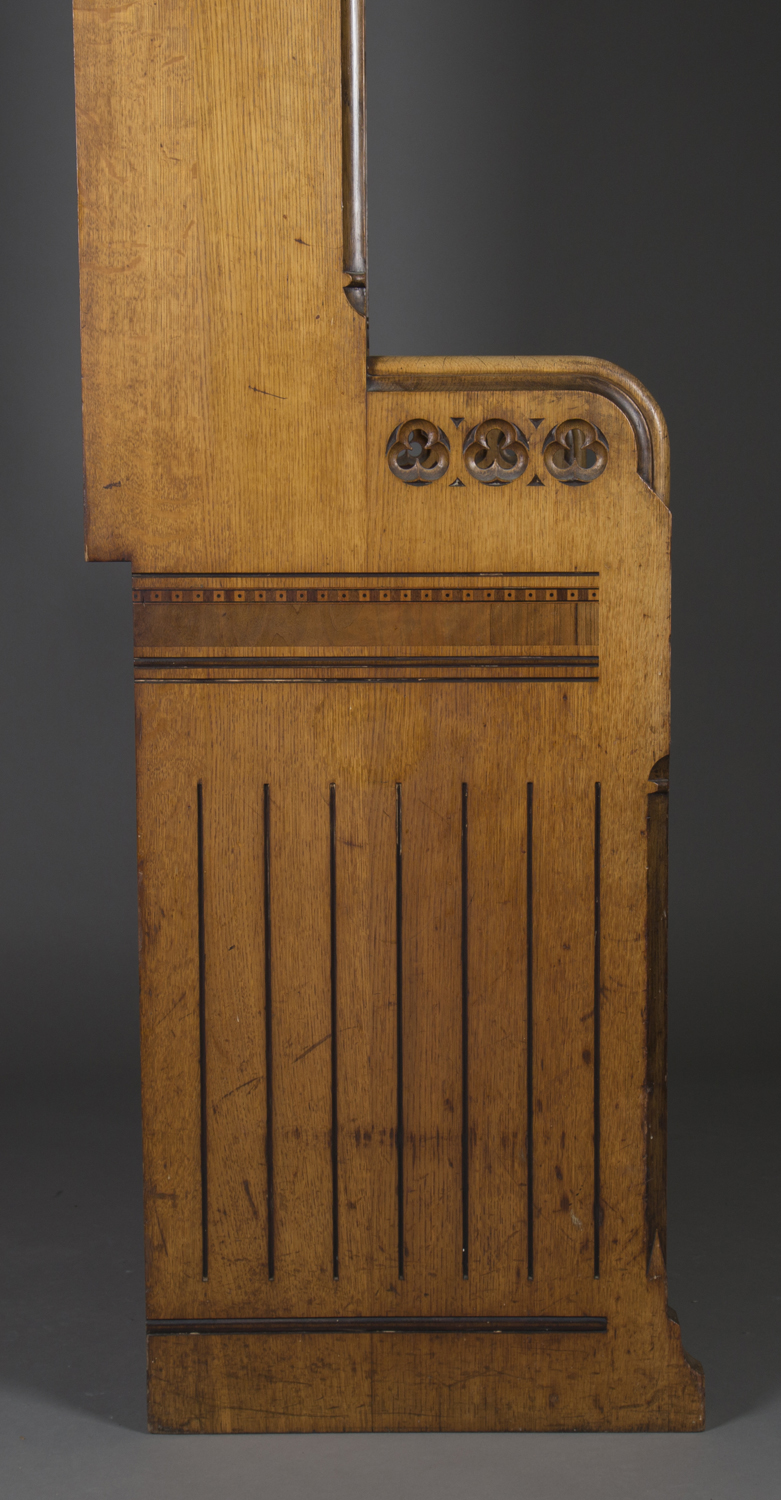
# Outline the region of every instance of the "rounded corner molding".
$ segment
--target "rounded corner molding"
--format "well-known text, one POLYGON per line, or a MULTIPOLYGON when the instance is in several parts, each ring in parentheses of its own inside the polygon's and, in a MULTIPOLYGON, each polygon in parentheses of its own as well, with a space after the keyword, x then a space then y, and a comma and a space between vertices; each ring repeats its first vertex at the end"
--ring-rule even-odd
POLYGON ((558 423, 547 436, 543 445, 543 461, 548 472, 562 484, 573 486, 588 484, 600 476, 607 467, 609 446, 606 438, 596 425, 583 418, 571 418, 558 423))
POLYGON ((519 478, 526 470, 529 459, 528 442, 521 430, 513 423, 502 418, 490 418, 473 427, 464 440, 464 459, 467 470, 471 476, 483 484, 494 486, 506 485, 519 478))
POLYGON ((403 423, 394 430, 389 439, 386 450, 388 465, 392 474, 403 483, 418 486, 432 483, 443 477, 448 470, 450 459, 450 445, 447 437, 438 426, 424 419, 414 418, 403 423))
POLYGON ((645 387, 627 371, 604 360, 588 357, 506 357, 486 358, 370 356, 367 363, 367 391, 419 391, 436 390, 465 391, 535 390, 568 391, 575 398, 579 392, 590 392, 609 400, 629 422, 635 443, 638 476, 669 509, 669 450, 666 426, 660 409, 645 387))

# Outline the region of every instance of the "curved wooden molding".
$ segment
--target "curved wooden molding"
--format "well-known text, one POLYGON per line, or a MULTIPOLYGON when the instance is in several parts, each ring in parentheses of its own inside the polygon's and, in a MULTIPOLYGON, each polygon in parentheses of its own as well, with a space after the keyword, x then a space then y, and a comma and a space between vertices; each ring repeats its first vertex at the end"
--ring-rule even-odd
POLYGON ((627 417, 635 437, 638 475, 669 508, 669 445, 666 424, 660 409, 645 387, 632 375, 611 362, 589 357, 427 357, 407 358, 380 356, 368 360, 368 390, 375 390, 566 390, 576 392, 588 391, 606 397, 627 417))
POLYGON ((364 0, 342 0, 341 11, 342 37, 342 176, 344 272, 350 278, 344 289, 349 303, 361 316, 366 317, 367 288, 366 198, 365 30, 364 0))

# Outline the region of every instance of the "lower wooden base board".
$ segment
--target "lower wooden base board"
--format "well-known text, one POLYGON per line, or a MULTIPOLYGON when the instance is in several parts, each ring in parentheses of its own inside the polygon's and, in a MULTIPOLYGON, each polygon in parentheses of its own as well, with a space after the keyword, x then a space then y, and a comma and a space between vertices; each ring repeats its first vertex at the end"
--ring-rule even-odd
POLYGON ((693 1431, 704 1426, 702 1369, 682 1352, 677 1324, 667 1319, 663 1330, 610 1330, 602 1335, 459 1333, 151 1334, 148 1339, 149 1426, 155 1432, 223 1433, 465 1431, 693 1431))

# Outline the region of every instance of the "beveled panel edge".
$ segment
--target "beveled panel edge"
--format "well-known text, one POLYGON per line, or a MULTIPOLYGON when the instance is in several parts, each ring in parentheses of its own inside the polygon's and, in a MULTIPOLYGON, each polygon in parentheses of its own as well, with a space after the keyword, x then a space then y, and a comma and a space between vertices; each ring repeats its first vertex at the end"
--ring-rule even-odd
POLYGON ((636 443, 638 475, 669 509, 669 442, 666 424, 660 408, 640 381, 614 363, 591 357, 418 357, 374 356, 367 360, 367 388, 368 392, 402 390, 567 390, 588 392, 608 398, 630 422, 636 443))

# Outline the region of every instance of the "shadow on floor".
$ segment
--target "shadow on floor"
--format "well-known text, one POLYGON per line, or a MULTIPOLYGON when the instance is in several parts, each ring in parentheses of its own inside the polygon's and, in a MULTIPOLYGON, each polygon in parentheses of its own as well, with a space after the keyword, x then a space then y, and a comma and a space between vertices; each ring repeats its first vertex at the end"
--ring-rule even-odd
POLYGON ((78 1081, 46 1088, 8 1084, 2 1089, 2 1178, 3 1341, 0 1350, 0 1381, 8 1387, 33 1389, 71 1407, 131 1429, 146 1431, 142 1192, 139 1091, 131 1078, 106 1084, 78 1081))
POLYGON ((781 1389, 781 1285, 778 1278, 778 1246, 781 1239, 781 1154, 779 1150, 779 1077, 770 1073, 730 1075, 705 1063, 699 1076, 671 1076, 669 1124, 670 1136, 668 1265, 670 1302, 680 1317, 685 1348, 705 1366, 707 1426, 711 1429, 762 1407, 781 1389))

